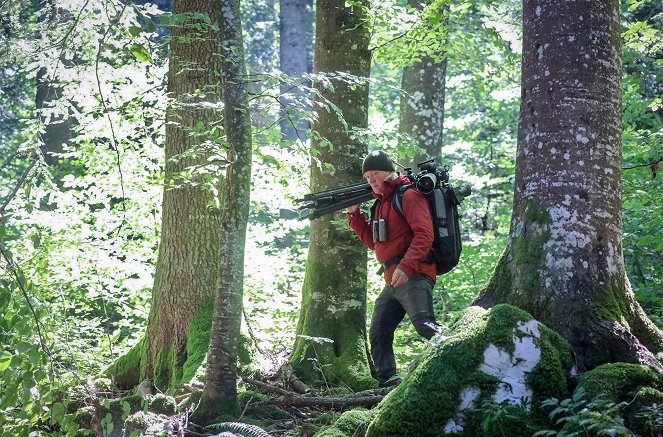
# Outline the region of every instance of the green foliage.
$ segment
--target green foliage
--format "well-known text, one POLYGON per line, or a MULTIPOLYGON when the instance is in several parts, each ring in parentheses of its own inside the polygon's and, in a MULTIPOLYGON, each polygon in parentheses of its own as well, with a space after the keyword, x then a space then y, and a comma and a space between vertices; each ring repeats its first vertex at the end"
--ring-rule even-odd
POLYGON ((345 412, 329 426, 323 427, 313 435, 316 437, 353 436, 361 437, 365 436, 366 430, 368 426, 375 416, 377 410, 366 410, 362 408, 356 408, 345 412))
POLYGON ((654 404, 643 406, 635 415, 634 419, 638 421, 642 430, 643 435, 654 436, 658 434, 663 427, 663 404, 652 403, 654 404))
MULTIPOLYGON (((203 14, 176 15, 134 4, 124 9, 109 1, 73 2, 57 0, 51 6, 36 2, 2 2, 0 18, 0 148, 0 204, 10 201, 0 215, 0 247, 7 257, 0 274, 0 428, 5 435, 25 435, 32 430, 49 434, 74 434, 90 424, 89 412, 69 389, 75 381, 96 374, 141 339, 146 325, 159 238, 163 174, 164 114, 169 103, 165 88, 168 37, 159 37, 173 24, 186 22, 199 33, 209 29, 211 20, 203 14), (72 121, 72 137, 55 166, 46 166, 39 156, 46 121, 66 114, 72 121), (46 108, 37 108, 34 101, 38 72, 58 86, 61 94, 46 108), (13 187, 36 158, 37 162, 12 198, 13 187)), ((371 149, 386 149, 400 162, 418 152, 398 131, 400 68, 428 56, 447 60, 443 163, 451 168, 452 183, 472 185, 474 193, 462 204, 463 256, 454 271, 439 278, 433 294, 437 319, 447 327, 485 286, 506 243, 510 221, 519 97, 520 26, 518 2, 451 2, 436 0, 418 12, 400 2, 376 2, 370 16, 375 53, 370 84, 370 129, 351 132, 371 149)), ((279 130, 270 125, 278 118, 280 86, 299 87, 308 93, 288 106, 289 113, 313 121, 312 98, 338 115, 337 107, 322 97, 321 89, 334 90, 334 78, 356 86, 359 79, 346 75, 310 75, 296 79, 274 71, 275 10, 263 1, 244 2, 252 79, 260 84, 252 99, 252 113, 269 123, 256 123, 252 199, 246 254, 245 327, 261 351, 275 353, 293 346, 308 243, 309 224, 295 220, 291 199, 310 191, 308 143, 281 143, 279 130)), ((625 264, 637 298, 654 322, 663 327, 663 242, 663 210, 660 206, 663 123, 660 113, 663 77, 661 5, 653 0, 629 0, 621 3, 623 32, 623 179, 625 264)), ((191 131, 192 135, 208 135, 216 153, 214 163, 186 169, 172 184, 190 183, 194 174, 207 184, 225 168, 223 128, 191 131)), ((427 345, 406 320, 396 334, 395 349, 400 366, 413 361, 427 345)), ((597 414, 580 415, 580 400, 570 402, 554 418, 577 416, 559 423, 581 426, 613 419, 610 404, 584 404, 597 414)), ((187 345, 189 359, 183 369, 185 380, 199 372, 208 339, 202 329, 187 345)), ((660 400, 639 405, 645 433, 660 427, 660 400)), ((487 405, 484 411, 486 428, 494 433, 511 412, 506 406, 487 405)), ((383 282, 372 259, 369 266, 368 312, 383 282)), ((105 432, 123 425, 105 415, 99 418, 105 432)), ((209 322, 209 314, 200 314, 195 330, 209 322)), ((139 343, 130 359, 144 353, 139 343)), ((325 167, 318 154, 311 162, 325 167)), ((343 147, 316 137, 330 147, 343 147)))
POLYGON ((624 163, 623 181, 624 217, 624 254, 626 266, 636 297, 650 317, 659 327, 663 327, 663 314, 660 303, 663 278, 658 274, 663 268, 663 247, 659 237, 663 216, 660 207, 655 207, 663 189, 661 177, 657 173, 663 158, 663 120, 660 115, 661 105, 661 90, 663 86, 663 58, 662 54, 663 28, 663 9, 659 3, 652 1, 631 1, 622 2, 623 44, 623 61, 625 74, 622 82, 623 92, 624 123, 622 136, 624 163))
POLYGON ((629 435, 624 426, 620 413, 626 403, 615 404, 598 398, 591 401, 585 400, 585 390, 581 387, 574 392, 572 397, 560 401, 554 397, 543 402, 543 406, 553 409, 548 415, 558 429, 537 431, 534 435, 538 437, 551 436, 624 436, 629 435))
POLYGON ((489 401, 484 401, 479 411, 481 418, 481 430, 483 435, 492 436, 514 437, 517 436, 531 436, 535 427, 532 419, 529 413, 520 405, 514 405, 507 402, 497 403, 489 401))

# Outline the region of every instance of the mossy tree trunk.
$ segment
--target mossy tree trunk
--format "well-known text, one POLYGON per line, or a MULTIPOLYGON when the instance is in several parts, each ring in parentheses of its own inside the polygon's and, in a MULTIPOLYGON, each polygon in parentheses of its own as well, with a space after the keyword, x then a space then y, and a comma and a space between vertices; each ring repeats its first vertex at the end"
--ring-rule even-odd
POLYGON ((213 304, 219 269, 219 239, 221 228, 220 200, 213 195, 222 188, 219 173, 210 163, 210 158, 218 155, 217 135, 212 129, 219 130, 222 117, 220 106, 220 64, 218 23, 219 19, 219 3, 211 0, 175 0, 172 4, 173 14, 186 14, 187 18, 175 23, 171 28, 168 92, 172 100, 166 116, 166 160, 161 237, 147 331, 144 339, 129 353, 114 363, 108 370, 116 379, 120 386, 131 387, 148 377, 162 390, 172 389, 177 383, 190 381, 203 360, 208 349, 213 304), (207 25, 204 19, 190 16, 198 13, 207 15, 213 24, 207 25), (196 176, 186 176, 191 169, 199 169, 190 173, 196 176))
MULTIPOLYGON (((369 356, 366 332, 366 251, 347 224, 344 213, 317 218, 311 222, 311 234, 296 341, 290 359, 293 367, 305 381, 312 382, 325 380, 337 383, 341 381, 352 388, 359 389, 370 387, 375 383, 370 374, 369 356)), ((318 117, 314 127, 318 138, 312 144, 311 188, 314 192, 362 181, 361 161, 367 152, 366 146, 350 134, 347 129, 367 127, 368 84, 360 80, 351 83, 330 77, 335 91, 319 86, 320 92, 340 109, 347 124, 347 128, 341 123, 336 112, 314 103, 318 117)), ((360 78, 369 76, 370 70, 369 38, 365 5, 350 6, 342 0, 318 0, 316 6, 316 24, 315 73, 343 72, 360 78)))
MULTIPOLYGON (((403 93, 400 100, 400 131, 411 136, 423 152, 414 157, 410 164, 416 172, 416 164, 432 157, 441 165, 441 150, 442 146, 445 90, 445 79, 447 62, 442 53, 437 56, 425 56, 419 61, 404 68, 401 83, 403 93)), ((409 0, 409 5, 415 9, 422 9, 426 3, 420 0, 409 0)), ((445 18, 448 13, 448 5, 444 5, 443 12, 445 18)), ((446 40, 446 35, 441 36, 446 40)))
POLYGON ((220 23, 223 49, 222 58, 222 81, 224 104, 224 122, 227 145, 227 159, 230 164, 227 169, 223 200, 221 228, 221 242, 219 254, 219 283, 216 293, 211 338, 207 362, 206 383, 201 401, 194 415, 208 421, 223 413, 235 413, 237 408, 237 353, 243 304, 244 259, 245 241, 250 202, 252 145, 251 138, 251 122, 249 109, 239 0, 220 0, 221 12, 220 23))
POLYGON ((568 2, 546 1, 523 1, 523 27, 524 33, 520 122, 518 140, 514 202, 509 244, 488 286, 475 303, 487 308, 503 302, 523 308, 564 336, 573 345, 581 371, 606 362, 622 361, 647 364, 663 370, 653 354, 663 351, 663 339, 661 333, 646 316, 635 299, 625 273, 622 250, 621 153, 621 70, 619 0, 568 2))

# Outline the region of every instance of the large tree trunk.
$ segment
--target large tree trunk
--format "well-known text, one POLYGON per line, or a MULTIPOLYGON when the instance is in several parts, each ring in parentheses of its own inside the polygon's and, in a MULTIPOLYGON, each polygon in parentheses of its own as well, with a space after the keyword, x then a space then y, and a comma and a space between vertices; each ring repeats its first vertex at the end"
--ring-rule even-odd
MULTIPOLYGON (((54 166, 58 161, 58 155, 64 152, 64 147, 71 139, 71 120, 69 116, 68 105, 60 106, 58 102, 62 96, 62 87, 58 85, 59 78, 56 71, 52 68, 43 67, 38 70, 36 78, 37 86, 35 100, 36 106, 43 129, 39 139, 40 148, 46 163, 54 166)), ((67 13, 61 9, 57 8, 52 0, 38 3, 40 10, 40 19, 44 22, 55 23, 58 16, 67 13)), ((58 63, 62 63, 61 69, 64 69, 63 65, 72 63, 62 58, 58 63)))
POLYGON ((248 101, 241 21, 239 11, 239 0, 222 0, 220 23, 223 48, 221 73, 224 99, 224 123, 227 145, 228 168, 222 208, 223 216, 221 223, 221 242, 219 254, 219 283, 216 293, 211 338, 207 362, 206 383, 202 399, 194 416, 209 420, 221 413, 234 413, 237 407, 237 353, 243 304, 244 260, 245 240, 250 202, 252 149, 250 115, 248 109, 248 101))
POLYGON ((646 316, 634 298, 624 270, 622 250, 621 155, 621 80, 619 1, 615 0, 564 2, 541 0, 523 2, 523 30, 522 98, 518 140, 514 202, 509 244, 487 288, 475 303, 487 308, 501 302, 511 303, 528 311, 568 339, 576 352, 581 369, 588 369, 606 362, 622 361, 648 364, 659 369, 663 368, 651 353, 663 350, 662 334, 646 316))
MULTIPOLYGON (((313 15, 312 10, 312 0, 280 0, 279 20, 280 24, 280 46, 279 50, 280 70, 284 73, 294 78, 301 77, 304 73, 311 73, 311 56, 313 15)), ((283 140, 288 141, 299 139, 306 141, 309 122, 301 119, 291 106, 293 99, 287 96, 292 96, 301 101, 304 91, 300 88, 285 84, 281 88, 281 118, 280 127, 283 140)))
MULTIPOLYGON (((433 57, 425 56, 420 61, 404 68, 401 83, 402 93, 400 101, 400 131, 409 135, 423 151, 411 160, 410 165, 416 170, 415 165, 429 158, 434 158, 438 164, 441 164, 441 150, 442 146, 445 90, 446 59, 436 61, 433 57)), ((422 9, 425 3, 420 0, 409 0, 410 7, 417 9, 422 9)), ((445 6, 445 15, 449 6, 445 6)))
MULTIPOLYGON (((222 112, 213 106, 221 100, 218 73, 220 69, 219 33, 199 19, 189 19, 174 25, 171 29, 168 93, 173 100, 167 114, 165 155, 166 159, 161 238, 147 332, 144 340, 125 356, 119 359, 109 370, 122 386, 132 386, 147 376, 162 390, 173 388, 176 383, 190 381, 203 360, 208 349, 214 295, 219 271, 219 234, 221 227, 219 201, 213 193, 222 187, 216 174, 196 176, 192 179, 182 179, 182 172, 193 166, 209 168, 208 158, 219 153, 214 147, 203 143, 207 140, 214 144, 214 139, 209 137, 210 128, 218 127, 222 112), (205 30, 195 30, 194 24, 205 30)), ((201 13, 209 15, 212 23, 219 23, 219 2, 208 0, 174 0, 172 6, 173 14, 201 13)))
MULTIPOLYGON (((297 332, 298 336, 290 360, 295 369, 305 381, 341 381, 355 389, 367 388, 375 383, 370 374, 366 330, 366 251, 346 223, 345 214, 339 213, 334 216, 325 216, 311 221, 311 236, 302 296, 302 303, 297 332)), ((365 78, 370 74, 369 32, 366 23, 366 11, 362 5, 349 6, 342 0, 317 0, 315 73, 342 72, 365 78)), ((312 146, 311 189, 317 191, 361 181, 361 160, 367 152, 366 146, 351 136, 332 110, 318 109, 318 119, 314 129, 324 140, 317 140, 312 146), (330 170, 327 164, 332 164, 334 168, 330 170)), ((340 108, 349 128, 367 126, 368 85, 365 81, 350 86, 346 81, 333 79, 334 92, 320 87, 320 92, 340 108)))

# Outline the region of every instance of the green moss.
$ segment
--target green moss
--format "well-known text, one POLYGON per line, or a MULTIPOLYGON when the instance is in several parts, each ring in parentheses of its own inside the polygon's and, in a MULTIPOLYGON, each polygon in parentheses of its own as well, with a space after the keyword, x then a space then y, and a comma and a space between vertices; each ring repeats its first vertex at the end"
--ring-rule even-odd
POLYGON ((145 339, 143 338, 126 353, 113 362, 104 372, 105 375, 111 376, 118 387, 125 390, 130 389, 138 385, 141 381, 141 376, 145 370, 141 370, 141 365, 145 352, 144 347, 145 339))
POLYGON ((312 420, 303 424, 298 430, 298 437, 311 437, 317 433, 322 429, 336 421, 340 417, 340 413, 323 413, 318 416, 312 420))
POLYGON ((175 414, 177 409, 177 405, 173 397, 162 394, 158 394, 149 399, 149 411, 158 414, 170 415, 175 414))
POLYGON ((465 426, 462 435, 471 436, 479 436, 492 437, 496 436, 513 437, 531 437, 537 429, 534 421, 526 411, 519 406, 509 404, 505 402, 498 404, 489 400, 481 402, 481 407, 466 412, 465 426))
POLYGON ((176 349, 173 345, 169 345, 158 350, 154 359, 153 368, 153 382, 160 390, 167 391, 173 384, 174 370, 176 362, 176 349))
MULTIPOLYGON (((312 295, 318 293, 333 292, 337 301, 347 304, 353 300, 357 302, 357 296, 353 296, 345 290, 357 288, 352 284, 341 284, 337 272, 326 265, 308 259, 302 297, 302 308, 297 331, 298 335, 289 361, 299 377, 308 384, 343 384, 355 390, 362 390, 376 387, 377 383, 371 376, 369 361, 369 347, 364 324, 359 322, 365 321, 365 309, 360 302, 355 307, 331 308, 324 299, 312 299, 312 295), (331 337, 331 339, 322 339, 322 337, 331 337)), ((355 277, 360 276, 353 272, 355 277)))
POLYGON ((639 388, 647 386, 662 389, 663 380, 660 374, 646 366, 624 363, 612 363, 600 366, 582 375, 579 379, 578 387, 583 387, 589 400, 600 397, 609 402, 630 401, 639 388))
POLYGON ((345 412, 335 421, 333 425, 320 429, 315 435, 315 437, 352 436, 361 437, 365 436, 366 430, 368 426, 375 416, 377 410, 368 410, 361 408, 357 408, 345 412))
POLYGON ((87 406, 78 409, 74 414, 74 421, 82 428, 86 428, 88 429, 92 427, 91 423, 94 416, 94 406, 87 406))
POLYGON ((654 436, 660 434, 663 421, 663 392, 651 387, 643 387, 639 389, 633 402, 628 405, 625 415, 625 423, 627 427, 638 435, 647 436, 654 436))
POLYGON ((111 400, 109 399, 101 400, 99 407, 96 412, 97 418, 96 416, 95 422, 100 423, 109 413, 112 417, 113 429, 122 429, 124 425, 124 422, 128 416, 139 411, 142 411, 147 405, 147 400, 137 395, 111 400))
POLYGON ((142 435, 145 430, 149 427, 150 423, 149 416, 147 412, 139 411, 133 414, 132 414, 124 421, 123 428, 126 435, 142 435))
POLYGON ((532 405, 533 409, 533 417, 537 420, 544 420, 547 413, 541 407, 541 402, 548 398, 565 398, 569 395, 570 373, 566 371, 574 366, 572 347, 556 332, 539 323, 541 338, 537 345, 541 348, 541 354, 548 358, 539 362, 526 378, 527 384, 533 391, 532 405))
POLYGON ((593 306, 595 316, 602 320, 616 321, 625 328, 630 330, 630 325, 629 321, 630 313, 629 305, 626 294, 626 284, 625 277, 623 276, 613 283, 605 286, 596 292, 594 299, 595 304, 593 306))
MULTIPOLYGON (((520 322, 524 323, 532 320, 532 316, 519 308, 503 304, 487 310, 477 307, 471 307, 464 311, 449 330, 453 335, 441 344, 430 348, 423 353, 416 368, 379 405, 377 415, 366 433, 370 437, 403 435, 437 436, 450 420, 459 418, 458 409, 463 389, 479 389, 479 394, 472 404, 476 409, 486 402, 490 404, 500 380, 479 370, 484 360, 484 351, 492 344, 507 352, 514 351, 514 336, 522 335, 517 328, 520 322)), ((541 350, 541 360, 528 376, 528 381, 534 386, 528 388, 539 391, 533 395, 539 399, 566 393, 567 376, 572 359, 570 346, 552 331, 539 324, 540 337, 534 340, 541 350), (565 344, 560 350, 555 349, 555 344, 565 344)), ((469 410, 464 410, 466 435, 477 435, 481 430, 482 416, 469 410)), ((523 421, 526 414, 512 415, 514 423, 529 423, 530 419, 523 421)))
MULTIPOLYGON (((257 408, 250 408, 246 414, 259 420, 264 420, 268 419, 273 420, 288 419, 292 417, 289 414, 281 408, 274 405, 270 405, 257 408)), ((249 404, 254 404, 262 402, 269 401, 269 397, 261 393, 248 390, 238 393, 238 401, 241 411, 249 404)))
POLYGON ((485 302, 481 301, 481 306, 486 307, 491 307, 498 303, 507 301, 513 287, 513 280, 510 265, 510 250, 508 245, 501 256, 493 272, 487 285, 481 294, 480 300, 487 299, 485 302))
POLYGON ((542 210, 536 200, 528 199, 521 204, 520 214, 522 230, 513 240, 511 254, 512 264, 515 276, 513 292, 508 300, 503 301, 508 302, 531 311, 539 317, 544 313, 547 306, 546 302, 541 301, 540 292, 541 288, 540 270, 544 260, 544 253, 543 246, 550 238, 549 226, 551 222, 548 213, 542 210))
POLYGON ((193 317, 187 333, 187 339, 186 350, 187 354, 186 359, 182 367, 181 377, 177 383, 188 383, 193 379, 197 371, 203 362, 207 353, 209 346, 214 304, 214 300, 210 298, 202 302, 198 307, 197 313, 193 317))

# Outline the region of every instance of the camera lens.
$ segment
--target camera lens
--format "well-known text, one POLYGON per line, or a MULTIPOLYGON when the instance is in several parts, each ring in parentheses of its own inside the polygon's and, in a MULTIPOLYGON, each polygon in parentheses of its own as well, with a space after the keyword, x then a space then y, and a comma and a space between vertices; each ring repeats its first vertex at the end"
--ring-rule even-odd
POLYGON ((431 193, 434 189, 437 183, 437 179, 435 175, 431 173, 427 173, 419 178, 417 182, 417 189, 423 193, 427 194, 431 193))

